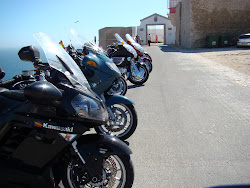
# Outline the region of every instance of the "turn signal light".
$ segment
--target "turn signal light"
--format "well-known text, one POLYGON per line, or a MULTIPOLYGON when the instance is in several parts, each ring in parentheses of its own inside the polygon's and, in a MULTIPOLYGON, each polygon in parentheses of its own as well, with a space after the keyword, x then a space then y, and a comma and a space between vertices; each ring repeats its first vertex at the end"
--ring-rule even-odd
POLYGON ((87 64, 94 66, 97 66, 96 62, 92 61, 87 61, 87 64))

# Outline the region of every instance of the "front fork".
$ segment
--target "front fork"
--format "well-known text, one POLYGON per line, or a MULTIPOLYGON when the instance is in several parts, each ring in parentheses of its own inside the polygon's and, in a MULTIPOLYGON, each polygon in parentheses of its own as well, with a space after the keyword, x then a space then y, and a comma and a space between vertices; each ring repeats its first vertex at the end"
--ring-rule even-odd
MULTIPOLYGON (((131 73, 133 76, 138 78, 141 79, 143 78, 144 72, 143 71, 141 72, 137 67, 134 61, 132 59, 131 63, 131 67, 130 65, 131 71, 131 73)), ((140 59, 141 61, 141 58, 139 58, 140 59)), ((138 62, 141 63, 140 61, 138 62)))
POLYGON ((74 151, 80 159, 85 168, 82 170, 86 169, 88 173, 88 177, 87 182, 92 181, 93 183, 102 181, 103 169, 103 160, 111 155, 130 155, 133 153, 132 152, 129 148, 124 142, 117 138, 112 136, 107 135, 95 134, 89 134, 87 135, 82 135, 77 141, 72 144, 74 151))
POLYGON ((106 106, 107 110, 109 114, 109 118, 110 117, 112 121, 115 121, 116 118, 109 105, 108 107, 106 104, 106 100, 103 93, 102 95, 101 93, 101 98, 106 106))
POLYGON ((103 170, 102 166, 102 162, 103 158, 98 157, 94 159, 94 161, 90 159, 87 155, 84 155, 84 159, 83 157, 76 146, 77 146, 77 141, 76 141, 72 143, 72 148, 73 146, 74 151, 79 158, 82 163, 86 169, 88 173, 88 179, 85 180, 87 181, 86 183, 90 181, 95 182, 96 182, 101 179, 103 171, 102 173, 102 169, 103 170))

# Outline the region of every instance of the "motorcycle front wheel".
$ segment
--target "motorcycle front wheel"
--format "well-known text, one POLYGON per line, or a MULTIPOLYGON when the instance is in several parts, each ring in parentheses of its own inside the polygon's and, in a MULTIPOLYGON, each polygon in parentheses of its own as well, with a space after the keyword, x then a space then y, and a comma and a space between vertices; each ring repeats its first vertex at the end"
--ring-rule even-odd
POLYGON ((128 79, 130 82, 136 85, 141 85, 147 81, 149 76, 149 72, 146 66, 145 65, 143 66, 144 65, 140 65, 136 68, 138 68, 139 72, 134 71, 130 72, 128 79))
POLYGON ((137 125, 137 114, 135 109, 133 105, 131 104, 115 104, 111 106, 110 107, 110 108, 115 118, 116 119, 111 119, 108 121, 106 125, 102 125, 97 127, 95 127, 96 132, 104 134, 112 135, 119 138, 119 139, 124 140, 128 138, 133 134, 136 129, 137 125))
POLYGON ((151 72, 153 67, 152 63, 148 60, 147 60, 144 62, 149 72, 150 74, 151 72))
POLYGON ((151 63, 152 62, 152 58, 151 57, 148 53, 144 53, 144 56, 150 59, 151 63))
POLYGON ((110 95, 116 94, 119 95, 123 95, 123 96, 125 95, 127 91, 127 86, 128 88, 126 80, 121 76, 120 78, 116 79, 116 82, 115 80, 112 86, 107 93, 110 95))
POLYGON ((95 188, 93 187, 100 188, 131 188, 133 184, 134 178, 134 171, 132 162, 129 155, 110 155, 103 159, 102 168, 102 173, 101 178, 93 177, 89 177, 88 172, 81 161, 75 159, 68 163, 65 169, 64 173, 64 177, 62 181, 65 188, 95 188))

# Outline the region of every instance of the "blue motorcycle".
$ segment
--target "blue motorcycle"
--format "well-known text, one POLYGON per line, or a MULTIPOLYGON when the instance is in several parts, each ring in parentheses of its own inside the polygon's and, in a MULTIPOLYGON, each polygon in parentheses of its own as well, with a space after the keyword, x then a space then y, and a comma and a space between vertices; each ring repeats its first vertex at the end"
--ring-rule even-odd
POLYGON ((112 135, 124 140, 130 137, 134 132, 137 126, 137 114, 132 101, 126 97, 121 95, 116 95, 110 94, 110 89, 116 79, 122 78, 121 74, 119 70, 112 60, 106 56, 102 49, 97 46, 92 42, 85 42, 83 45, 83 49, 80 53, 70 44, 66 49, 67 51, 76 62, 84 74, 88 81, 92 89, 96 94, 100 96, 105 103, 109 114, 109 120, 107 124, 94 128, 97 132, 105 134, 112 135))

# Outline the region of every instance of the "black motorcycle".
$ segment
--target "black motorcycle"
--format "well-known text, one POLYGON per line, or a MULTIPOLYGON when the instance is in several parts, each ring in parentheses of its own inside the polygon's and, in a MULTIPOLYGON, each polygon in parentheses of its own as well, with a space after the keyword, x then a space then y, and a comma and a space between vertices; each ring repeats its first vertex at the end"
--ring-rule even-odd
POLYGON ((61 181, 66 188, 90 187, 132 187, 134 176, 133 166, 130 157, 131 151, 125 143, 114 137, 105 135, 93 134, 82 135, 90 129, 106 122, 108 117, 107 112, 102 101, 91 89, 86 79, 72 58, 58 45, 54 43, 43 33, 38 33, 35 36, 43 48, 49 63, 43 63, 39 60, 40 54, 37 48, 30 46, 22 48, 19 52, 19 56, 23 61, 32 61, 37 68, 34 81, 22 88, 15 89, 15 88, 8 89, 8 82, 2 82, 0 92, 0 187, 32 187, 41 188, 57 187, 61 181))
POLYGON ((132 83, 136 85, 141 85, 145 83, 148 79, 149 75, 149 72, 145 64, 142 62, 135 61, 135 58, 137 58, 137 53, 132 46, 128 45, 116 32, 115 36, 117 40, 117 45, 112 45, 108 46, 107 53, 108 57, 112 59, 115 64, 116 64, 123 76, 127 79, 132 83))

